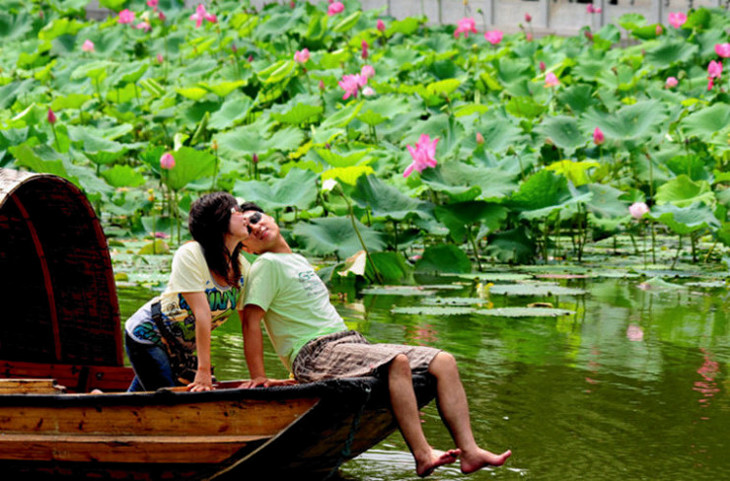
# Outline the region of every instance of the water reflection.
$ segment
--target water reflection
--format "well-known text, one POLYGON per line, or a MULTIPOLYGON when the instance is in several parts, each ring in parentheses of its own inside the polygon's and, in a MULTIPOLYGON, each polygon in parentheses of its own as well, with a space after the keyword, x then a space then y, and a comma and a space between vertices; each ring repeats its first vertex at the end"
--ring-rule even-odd
MULTIPOLYGON (((676 286, 654 285, 642 290, 643 279, 627 278, 552 278, 546 281, 587 290, 587 295, 528 297, 488 295, 495 308, 546 302, 575 314, 558 317, 507 318, 476 315, 433 316, 392 314, 392 307, 421 305, 423 296, 366 295, 356 299, 352 295, 336 305, 348 324, 375 341, 431 345, 448 350, 457 357, 469 399, 475 435, 489 450, 498 451, 510 448, 514 453, 506 468, 487 470, 469 476, 469 480, 502 479, 569 480, 662 479, 714 480, 723 477, 730 465, 727 434, 730 430, 730 404, 727 394, 730 335, 726 288, 685 287, 686 279, 672 281, 676 286)), ((397 433, 378 446, 343 467, 341 480, 363 481, 416 479, 410 454, 397 433)), ((214 334, 213 357, 217 375, 223 379, 247 377, 239 325, 235 317, 214 334)), ((424 409, 424 430, 436 448, 449 448, 454 443, 438 421, 438 413, 433 404, 424 409)), ((436 291, 436 297, 480 297, 477 282, 454 289, 436 291)), ((286 375, 268 344, 265 363, 275 377, 286 375)), ((461 478, 456 466, 437 471, 430 480, 461 478)), ((129 314, 137 305, 128 299, 138 294, 119 290, 129 314)))

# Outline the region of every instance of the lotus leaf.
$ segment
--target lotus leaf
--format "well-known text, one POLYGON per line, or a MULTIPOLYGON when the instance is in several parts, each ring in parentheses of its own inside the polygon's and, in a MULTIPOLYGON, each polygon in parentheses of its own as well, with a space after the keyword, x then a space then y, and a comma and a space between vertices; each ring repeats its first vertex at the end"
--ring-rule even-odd
POLYGON ((352 193, 352 197, 358 205, 371 209, 373 216, 401 221, 414 216, 425 218, 429 217, 425 202, 402 194, 398 189, 387 184, 379 179, 374 175, 367 175, 357 178, 356 187, 352 193))
POLYGON ((435 295, 436 291, 420 286, 396 285, 386 285, 382 286, 365 288, 361 291, 363 295, 392 296, 431 296, 435 295))
POLYGON ((710 228, 720 228, 720 222, 714 215, 710 208, 700 203, 695 203, 689 206, 681 207, 671 204, 666 204, 655 207, 647 214, 649 217, 662 223, 679 235, 687 235, 700 230, 710 228))
MULTIPOLYGON (((329 255, 336 254, 338 258, 346 258, 363 249, 349 217, 325 217, 311 220, 309 223, 299 222, 294 226, 293 233, 297 239, 302 242, 306 252, 317 255, 329 255)), ((376 251, 382 250, 385 245, 380 233, 356 221, 358 231, 369 250, 376 251)))
POLYGON ((256 202, 266 210, 279 210, 294 207, 304 211, 313 204, 317 197, 316 174, 308 170, 293 168, 284 178, 276 179, 271 182, 257 181, 247 181, 237 180, 232 191, 238 196, 248 201, 256 202))
POLYGON ((144 184, 146 181, 145 177, 140 173, 134 170, 131 166, 124 165, 116 165, 111 168, 101 173, 102 177, 113 187, 138 187, 144 184))
POLYGON ((472 314, 487 316, 512 318, 519 317, 557 317, 571 315, 575 314, 575 312, 570 310, 557 308, 539 307, 503 307, 505 308, 485 309, 476 309, 472 314))
POLYGON ((503 262, 520 263, 525 263, 530 262, 536 257, 536 245, 534 240, 530 236, 524 225, 513 229, 499 232, 489 235, 488 244, 486 250, 487 254, 503 262))
POLYGON ((462 306, 467 306, 477 304, 488 304, 490 301, 484 298, 462 297, 428 297, 422 301, 426 305, 462 306))
POLYGON ((725 103, 717 103, 709 107, 695 111, 683 119, 680 123, 679 127, 686 136, 711 137, 717 133, 726 130, 730 122, 730 106, 725 103))
POLYGON ((453 241, 458 243, 465 242, 468 231, 472 225, 483 223, 486 228, 487 232, 496 231, 502 226, 508 215, 508 210, 503 206, 480 201, 470 201, 466 202, 435 206, 434 212, 438 220, 448 227, 453 241))
POLYGON ((701 181, 694 182, 686 175, 682 174, 670 180, 659 187, 656 194, 656 200, 659 205, 670 203, 680 207, 687 207, 695 203, 700 203, 711 206, 715 204, 715 195, 707 181, 701 181))
POLYGON ((463 274, 471 271, 471 262, 465 253, 455 245, 447 244, 430 246, 424 250, 422 257, 416 262, 415 267, 416 272, 443 273, 450 273, 463 274))
POLYGON ((495 285, 490 287, 489 291, 491 295, 526 296, 534 296, 539 297, 569 295, 567 296, 579 296, 587 294, 586 290, 575 288, 564 287, 554 284, 511 284, 495 285))
POLYGON ((437 191, 443 192, 456 202, 461 202, 479 199, 490 200, 498 200, 503 199, 513 192, 517 186, 516 175, 499 168, 481 168, 458 162, 439 163, 436 168, 424 170, 421 174, 422 181, 437 191))
POLYGON ((509 200, 509 204, 520 211, 520 216, 529 219, 535 219, 547 217, 552 213, 570 206, 578 202, 590 201, 591 193, 574 196, 568 187, 566 178, 545 170, 538 172, 522 183, 518 191, 514 193, 509 200))
POLYGON ((474 312, 473 308, 445 306, 398 306, 391 309, 391 313, 396 314, 401 314, 435 316, 462 315, 468 315, 474 312))

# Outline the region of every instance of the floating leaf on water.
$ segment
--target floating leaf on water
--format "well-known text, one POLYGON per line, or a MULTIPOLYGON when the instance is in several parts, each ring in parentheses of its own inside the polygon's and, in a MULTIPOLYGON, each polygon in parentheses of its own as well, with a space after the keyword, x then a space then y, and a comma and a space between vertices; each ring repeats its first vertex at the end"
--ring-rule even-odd
POLYGON ((672 277, 676 278, 699 277, 702 275, 697 272, 684 271, 676 270, 644 270, 636 269, 639 273, 649 277, 663 278, 672 277))
POLYGON ((549 284, 515 284, 511 285, 496 285, 491 287, 489 292, 493 295, 535 296, 571 295, 585 295, 586 291, 582 289, 572 288, 549 284))
POLYGON ((628 272, 621 270, 599 270, 591 273, 591 277, 608 278, 637 278, 642 276, 636 273, 628 272))
POLYGON ((476 309, 471 313, 480 315, 502 317, 556 317, 570 315, 574 314, 574 311, 556 308, 536 307, 506 307, 508 308, 485 309, 476 309))
POLYGON ((484 281, 517 281, 531 279, 533 276, 529 274, 517 273, 481 272, 483 273, 463 274, 458 277, 465 279, 484 281))
POLYGON ((418 287, 429 290, 463 290, 466 286, 462 284, 439 284, 423 285, 423 284, 418 287))
POLYGON ((589 278, 592 276, 585 274, 561 274, 556 273, 552 274, 536 274, 535 276, 536 278, 553 279, 578 279, 589 278))
POLYGON ((391 309, 391 313, 396 314, 428 315, 440 316, 451 315, 466 315, 475 312, 475 309, 466 307, 436 306, 411 306, 409 307, 396 307, 391 309))
POLYGON ((430 296, 435 294, 435 290, 424 289, 420 286, 383 286, 379 287, 375 287, 363 289, 361 294, 378 295, 407 296, 430 296))
POLYGON ((433 305, 456 306, 466 306, 476 304, 488 304, 491 302, 487 299, 476 297, 430 297, 423 300, 425 305, 433 305))
POLYGON ((727 283, 723 281, 702 281, 698 282, 691 282, 684 285, 690 287, 711 288, 724 288, 728 287, 727 283))

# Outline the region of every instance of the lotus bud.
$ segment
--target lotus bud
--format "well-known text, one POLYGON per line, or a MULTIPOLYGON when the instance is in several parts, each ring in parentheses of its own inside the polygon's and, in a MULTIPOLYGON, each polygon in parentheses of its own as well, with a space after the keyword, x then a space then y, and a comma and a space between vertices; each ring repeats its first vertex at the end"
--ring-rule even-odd
POLYGON ((543 72, 546 70, 546 65, 544 61, 540 61, 539 65, 539 69, 542 73, 543 72))
POLYGON ((485 142, 485 140, 483 136, 480 132, 477 132, 476 135, 476 141, 478 145, 483 145, 485 142))
POLYGON ((51 125, 55 124, 57 120, 57 118, 54 112, 49 108, 47 117, 48 121, 51 125))
POLYGON ((168 152, 167 152, 161 156, 160 161, 160 167, 163 169, 169 170, 174 168, 175 166, 175 160, 172 154, 168 152))
POLYGON ((525 13, 525 14, 524 18, 526 23, 530 23, 532 19, 531 15, 529 13, 525 13))

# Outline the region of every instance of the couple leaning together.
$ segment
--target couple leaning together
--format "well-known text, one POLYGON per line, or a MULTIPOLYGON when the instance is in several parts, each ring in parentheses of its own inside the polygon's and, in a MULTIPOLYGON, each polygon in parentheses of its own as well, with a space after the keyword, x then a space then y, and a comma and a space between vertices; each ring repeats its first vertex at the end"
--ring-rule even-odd
POLYGON ((251 379, 241 387, 274 386, 295 381, 268 379, 264 368, 262 321, 277 353, 298 382, 312 382, 329 378, 374 375, 387 379, 392 409, 400 430, 415 459, 417 475, 426 476, 439 466, 459 460, 462 472, 469 473, 485 467, 502 465, 512 452, 495 454, 479 447, 472 434, 467 401, 455 360, 451 354, 429 347, 369 343, 360 333, 349 330, 329 300, 327 288, 304 257, 292 252, 273 218, 253 203, 240 204, 229 194, 220 192, 204 195, 193 203, 189 217, 189 229, 194 240, 181 246, 175 254, 168 286, 161 295, 142 306, 126 323, 126 349, 136 375, 128 391, 151 391, 159 388, 186 384, 191 391, 207 391, 213 388, 211 369, 211 332, 236 309, 241 317, 245 355, 251 379), (457 447, 444 452, 433 449, 424 436, 412 380, 412 372, 426 372, 436 378, 438 409, 457 447), (251 265, 241 253, 242 249, 259 256, 251 265))

